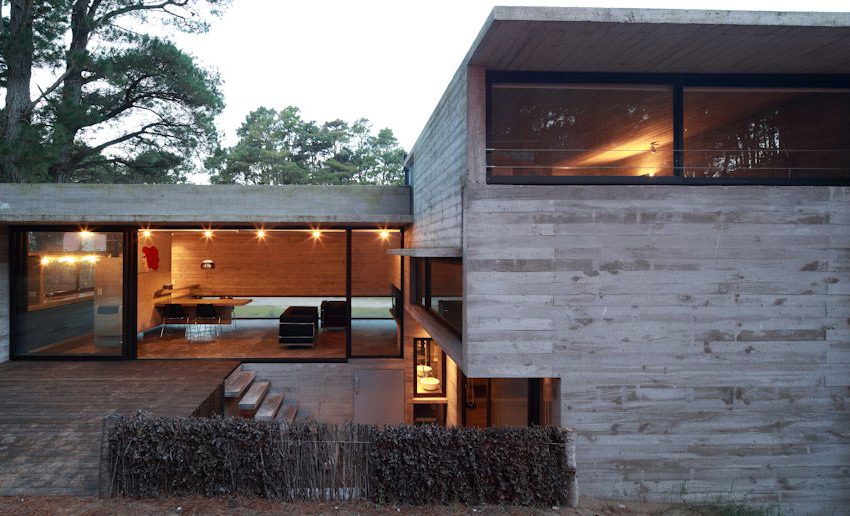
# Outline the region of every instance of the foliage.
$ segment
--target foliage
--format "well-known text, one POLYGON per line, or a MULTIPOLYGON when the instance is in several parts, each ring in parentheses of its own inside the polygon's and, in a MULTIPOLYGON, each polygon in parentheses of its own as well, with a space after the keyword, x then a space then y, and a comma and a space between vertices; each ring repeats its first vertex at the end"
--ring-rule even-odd
POLYGON ((200 67, 191 56, 178 49, 172 42, 145 34, 156 27, 194 33, 208 30, 208 20, 218 15, 228 0, 165 0, 154 2, 131 0, 50 0, 34 3, 21 0, 8 0, 12 8, 3 26, 17 27, 17 31, 4 31, 1 43, 5 59, 0 62, 0 77, 10 93, 0 119, 3 133, 0 143, 0 181, 177 182, 185 180, 184 174, 201 152, 217 147, 217 134, 212 120, 224 107, 217 74, 200 67), (34 68, 55 70, 55 81, 31 99, 29 78, 34 68))
POLYGON ((102 494, 144 497, 195 495, 216 496, 252 495, 287 501, 312 500, 368 499, 381 503, 423 504, 460 502, 469 504, 502 503, 548 506, 564 503, 574 472, 568 468, 564 448, 569 431, 558 428, 444 428, 433 426, 398 426, 338 425, 299 421, 289 425, 238 418, 153 418, 140 413, 133 417, 119 416, 106 420, 104 459, 101 466, 102 494))
POLYGON ((574 473, 567 470, 564 448, 567 431, 553 427, 509 428, 446 428, 435 426, 387 426, 376 434, 370 459, 372 470, 372 498, 377 501, 420 505, 424 504, 461 502, 465 504, 504 503, 538 506, 545 505, 560 505, 566 501, 567 483, 574 473))
POLYGON ((339 119, 321 124, 303 119, 297 107, 289 106, 279 111, 265 107, 261 107, 249 113, 237 133, 239 140, 233 147, 218 150, 206 163, 213 183, 264 184, 401 184, 403 180, 402 166, 405 154, 390 129, 383 129, 372 135, 369 121, 361 118, 350 124, 339 119))

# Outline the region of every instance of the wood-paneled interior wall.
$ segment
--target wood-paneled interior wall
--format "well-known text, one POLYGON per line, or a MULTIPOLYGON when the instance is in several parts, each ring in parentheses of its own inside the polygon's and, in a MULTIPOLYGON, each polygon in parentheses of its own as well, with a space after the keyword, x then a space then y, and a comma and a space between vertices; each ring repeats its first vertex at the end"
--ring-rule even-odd
POLYGON ((400 257, 396 255, 388 255, 387 250, 401 248, 400 232, 390 232, 388 238, 384 239, 379 232, 352 230, 352 296, 389 296, 391 292, 391 285, 400 286, 400 257))
MULTIPOLYGON (((345 296, 345 232, 325 231, 320 238, 314 238, 307 231, 287 231, 283 232, 269 232, 265 240, 259 241, 252 232, 219 232, 209 240, 194 232, 174 233, 172 252, 172 277, 177 286, 199 284, 201 293, 212 294, 254 296, 345 296), (214 259, 215 270, 201 270, 200 264, 203 259, 214 259)), ((390 280, 399 276, 397 258, 386 254, 387 249, 398 247, 399 233, 392 233, 389 239, 383 241, 375 231, 354 231, 352 237, 352 291, 355 296, 390 296, 390 280)))
POLYGON ((154 231, 150 237, 139 236, 137 260, 140 262, 137 286, 137 332, 142 332, 160 324, 160 317, 155 307, 157 301, 164 298, 162 289, 165 284, 172 284, 172 263, 171 259, 172 237, 170 232, 154 231), (156 247, 159 255, 159 267, 156 271, 142 272, 141 262, 144 258, 143 247, 156 247))

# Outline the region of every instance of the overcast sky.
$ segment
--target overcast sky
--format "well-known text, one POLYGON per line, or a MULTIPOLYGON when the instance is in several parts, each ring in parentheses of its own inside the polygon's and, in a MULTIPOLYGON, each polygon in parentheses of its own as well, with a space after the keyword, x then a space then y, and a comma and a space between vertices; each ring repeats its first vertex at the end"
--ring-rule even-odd
MULTIPOLYGON (((391 127, 406 150, 411 147, 456 69, 494 5, 570 5, 546 0, 495 2, 483 0, 359 1, 304 0, 300 1, 264 0, 233 0, 232 5, 222 18, 213 22, 212 29, 208 34, 177 37, 180 47, 196 55, 205 64, 218 69, 223 80, 227 107, 218 122, 228 144, 234 142, 236 129, 249 111, 262 105, 274 108, 295 105, 301 108, 305 117, 320 122, 337 118, 348 120, 366 116, 377 127, 391 127)), ((584 0, 580 6, 712 9, 850 11, 850 1, 801 0, 609 0, 596 2, 584 0)))

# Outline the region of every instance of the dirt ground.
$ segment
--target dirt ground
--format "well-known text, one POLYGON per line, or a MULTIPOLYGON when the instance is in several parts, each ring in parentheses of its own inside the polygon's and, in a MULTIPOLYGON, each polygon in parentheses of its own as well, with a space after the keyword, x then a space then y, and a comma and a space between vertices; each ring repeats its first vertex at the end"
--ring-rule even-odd
POLYGON ((187 514, 220 515, 309 514, 313 515, 402 514, 434 515, 439 514, 497 514, 520 515, 556 514, 588 516, 599 515, 684 515, 689 513, 673 506, 661 504, 646 504, 582 498, 579 509, 570 509, 565 507, 537 508, 494 506, 483 506, 471 507, 458 505, 440 506, 416 506, 376 505, 369 503, 312 503, 284 504, 261 499, 238 498, 232 499, 206 498, 199 497, 187 498, 137 500, 124 498, 108 499, 63 496, 59 497, 34 496, 30 497, 0 497, 0 515, 13 515, 17 516, 50 514, 95 516, 111 514, 132 515, 164 515, 187 514))

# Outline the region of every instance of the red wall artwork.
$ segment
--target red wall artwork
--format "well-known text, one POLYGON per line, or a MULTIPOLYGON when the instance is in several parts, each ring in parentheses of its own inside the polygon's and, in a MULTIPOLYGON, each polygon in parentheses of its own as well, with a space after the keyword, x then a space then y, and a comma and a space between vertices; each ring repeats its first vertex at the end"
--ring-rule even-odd
POLYGON ((158 270, 159 266, 159 252, 156 246, 146 246, 142 248, 142 252, 144 255, 148 269, 152 271, 158 270))

